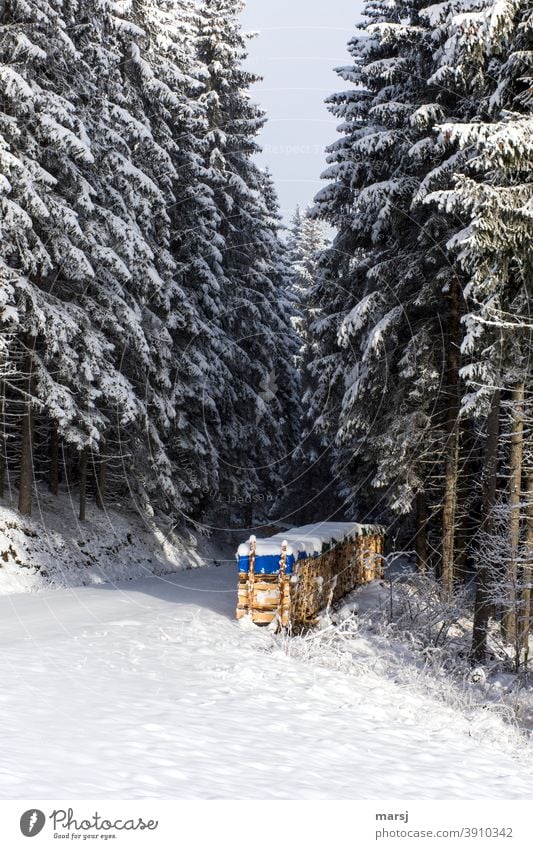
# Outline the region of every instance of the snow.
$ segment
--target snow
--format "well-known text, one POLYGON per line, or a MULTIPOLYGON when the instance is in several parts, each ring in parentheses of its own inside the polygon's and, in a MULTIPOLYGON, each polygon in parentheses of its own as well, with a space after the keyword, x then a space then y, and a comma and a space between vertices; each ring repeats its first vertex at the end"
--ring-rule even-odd
POLYGON ((343 321, 338 336, 339 345, 345 348, 349 346, 351 337, 364 327, 365 324, 372 312, 378 305, 381 297, 379 292, 371 292, 364 296, 349 313, 343 321))
POLYGON ((118 503, 102 512, 92 504, 88 505, 87 522, 80 523, 77 516, 78 506, 75 499, 62 491, 55 497, 39 486, 32 519, 24 518, 5 501, 0 500, 0 596, 5 594, 42 591, 46 589, 104 583, 164 574, 204 565, 205 561, 196 547, 196 540, 192 535, 188 541, 172 533, 168 523, 146 513, 126 510, 118 503))
POLYGON ((11 68, 4 65, 0 69, 0 83, 8 96, 14 98, 19 98, 23 100, 31 100, 33 97, 33 91, 22 76, 11 68))
MULTIPOLYGON (((299 554, 304 553, 316 555, 322 553, 323 546, 346 539, 367 534, 383 532, 381 527, 356 523, 336 522, 320 522, 284 531, 265 539, 256 539, 256 553, 258 557, 264 556, 281 555, 283 543, 287 542, 287 553, 296 557, 299 554)), ((247 557, 250 552, 250 542, 240 544, 237 553, 237 557, 247 557)))
MULTIPOLYGON (((287 651, 287 640, 248 623, 235 623, 236 569, 230 564, 137 581, 0 597, 1 693, 0 798, 359 799, 525 799, 533 796, 533 767, 502 743, 480 742, 477 714, 468 716, 406 686, 381 670, 372 637, 361 635, 357 645, 357 664, 344 671, 328 668, 316 658, 301 659, 287 651)), ((502 741, 507 730, 501 722, 502 741)))

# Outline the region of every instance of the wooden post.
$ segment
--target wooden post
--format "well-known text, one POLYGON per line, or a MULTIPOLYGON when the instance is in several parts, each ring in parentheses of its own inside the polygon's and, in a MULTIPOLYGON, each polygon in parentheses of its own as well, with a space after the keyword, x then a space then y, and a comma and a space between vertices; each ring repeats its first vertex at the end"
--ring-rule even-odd
POLYGON ((278 611, 280 624, 284 626, 288 625, 288 619, 285 601, 286 574, 287 564, 287 552, 288 544, 286 540, 283 540, 280 560, 279 583, 279 604, 278 611))
POLYGON ((249 541, 250 548, 249 555, 248 584, 248 610, 253 619, 253 616, 255 601, 255 570, 256 548, 256 537, 252 535, 249 541))

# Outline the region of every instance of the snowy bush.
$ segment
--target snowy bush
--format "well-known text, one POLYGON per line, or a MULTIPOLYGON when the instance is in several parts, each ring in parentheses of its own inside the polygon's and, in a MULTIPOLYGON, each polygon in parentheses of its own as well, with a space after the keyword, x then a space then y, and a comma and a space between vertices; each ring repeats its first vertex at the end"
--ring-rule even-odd
POLYGON ((468 589, 461 589, 453 603, 442 599, 442 587, 437 581, 414 574, 401 575, 356 591, 335 609, 325 611, 317 627, 299 635, 280 634, 276 638, 277 645, 290 656, 355 675, 385 674, 401 687, 434 697, 468 717, 471 724, 470 733, 478 738, 505 739, 511 747, 520 746, 521 735, 533 733, 533 674, 514 675, 512 671, 512 659, 495 631, 490 636, 491 659, 485 668, 473 667, 470 661, 472 600, 468 589))

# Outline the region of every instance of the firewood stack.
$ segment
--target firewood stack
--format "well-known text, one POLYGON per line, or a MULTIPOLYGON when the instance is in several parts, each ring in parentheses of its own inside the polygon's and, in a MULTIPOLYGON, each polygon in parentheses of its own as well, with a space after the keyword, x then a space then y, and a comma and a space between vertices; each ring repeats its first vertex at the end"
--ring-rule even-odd
POLYGON ((337 602, 353 589, 383 577, 384 530, 381 526, 344 523, 320 523, 294 529, 267 539, 259 540, 252 536, 248 542, 240 546, 237 554, 239 574, 237 620, 249 615, 255 624, 269 624, 276 620, 280 627, 299 629, 314 624, 320 611, 337 602))

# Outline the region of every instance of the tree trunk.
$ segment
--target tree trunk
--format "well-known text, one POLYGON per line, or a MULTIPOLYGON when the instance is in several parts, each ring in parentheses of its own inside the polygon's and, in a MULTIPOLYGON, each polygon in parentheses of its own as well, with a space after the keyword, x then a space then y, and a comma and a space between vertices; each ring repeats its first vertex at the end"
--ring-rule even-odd
MULTIPOLYGON (((497 389, 492 398, 491 407, 487 422, 487 435, 483 482, 482 511, 480 531, 490 534, 493 526, 493 511, 496 499, 498 463, 498 452, 500 427, 501 391, 497 389)), ((478 566, 473 628, 472 657, 475 663, 483 663, 486 657, 487 643, 487 633, 490 611, 492 603, 491 594, 493 579, 490 567, 486 560, 481 559, 478 566)))
POLYGON ((3 498, 5 493, 6 458, 5 424, 5 381, 1 380, 0 383, 0 498, 3 498))
POLYGON ((87 481, 88 461, 88 449, 84 448, 81 452, 79 458, 79 518, 81 522, 86 520, 87 481))
POLYGON ((524 402, 525 388, 523 383, 515 386, 512 393, 513 415, 510 458, 509 503, 510 512, 509 527, 510 554, 506 570, 506 600, 502 622, 502 634, 505 641, 509 644, 516 644, 517 630, 517 599, 518 565, 520 541, 521 501, 521 487, 523 452, 524 416, 524 402))
POLYGON ((63 447, 63 465, 64 481, 67 492, 70 498, 72 497, 72 486, 75 479, 74 469, 77 463, 77 459, 74 454, 79 454, 74 447, 69 443, 65 443, 63 447))
POLYGON ((523 586, 521 601, 520 641, 524 652, 524 665, 527 670, 529 658, 529 637, 532 625, 533 579, 533 468, 529 468, 527 476, 526 498, 527 496, 526 521, 525 550, 524 555, 523 586))
POLYGON ((23 359, 24 381, 24 388, 25 396, 23 401, 24 407, 21 426, 21 454, 18 508, 23 515, 31 516, 32 508, 33 460, 34 413, 31 401, 33 397, 35 382, 33 368, 33 360, 31 352, 23 359))
POLYGON ((51 427, 49 453, 49 491, 54 495, 58 495, 59 479, 59 435, 56 421, 52 421, 51 427))
POLYGON ((455 525, 457 505, 457 494, 459 459, 459 446, 460 428, 459 424, 460 404, 460 384, 459 380, 460 358, 459 340, 460 322, 460 290, 458 281, 454 281, 451 286, 450 299, 450 314, 447 359, 447 389, 446 436, 445 477, 442 519, 442 558, 441 579, 445 594, 449 597, 453 594, 455 575, 455 525))
POLYGON ((96 479, 96 504, 98 508, 103 511, 105 508, 105 502, 107 486, 107 466, 106 445, 105 442, 102 446, 96 479))
POLYGON ((425 492, 419 491, 416 497, 416 533, 415 537, 416 559, 416 566, 418 574, 426 574, 428 566, 427 539, 427 526, 428 522, 427 503, 427 497, 425 492))
POLYGON ((469 554, 471 543, 477 529, 472 523, 473 515, 472 490, 473 458, 475 454, 474 442, 469 422, 461 420, 459 431, 459 451, 455 524, 456 528, 454 550, 454 571, 456 580, 464 584, 468 583, 469 573, 469 554))

